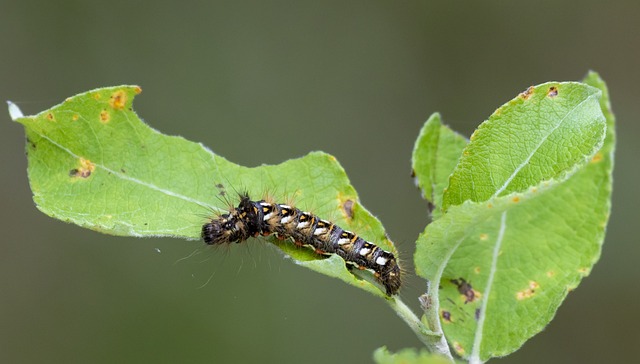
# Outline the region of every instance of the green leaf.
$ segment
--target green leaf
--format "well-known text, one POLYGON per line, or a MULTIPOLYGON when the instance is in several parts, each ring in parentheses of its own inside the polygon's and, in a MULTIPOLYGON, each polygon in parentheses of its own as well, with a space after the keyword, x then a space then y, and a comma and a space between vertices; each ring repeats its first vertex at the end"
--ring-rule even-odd
POLYGON ((386 347, 380 347, 374 353, 374 361, 379 364, 451 364, 450 360, 444 357, 427 352, 423 350, 417 351, 416 349, 408 348, 395 353, 390 352, 386 347))
MULTIPOLYGON (((612 155, 614 139, 613 117, 604 118, 600 106, 610 116, 604 97, 597 103, 601 91, 578 83, 553 83, 536 87, 500 108, 474 135, 451 179, 449 194, 450 207, 446 213, 427 227, 418 240, 415 261, 417 273, 431 281, 434 288, 430 294, 433 309, 440 318, 448 342, 457 353, 473 362, 481 362, 493 357, 506 355, 514 351, 548 324, 566 295, 587 275, 599 257, 610 209, 612 155), (530 100, 555 112, 548 114, 533 114, 525 112, 522 105, 530 100), (550 88, 557 87, 557 95, 552 97, 563 105, 551 107, 546 99, 550 88), (526 138, 513 132, 523 132, 534 131, 526 138), (506 174, 495 166, 512 167, 506 174), (573 107, 566 106, 567 99, 571 99, 573 107), (507 119, 500 119, 500 115, 512 115, 507 119)), ((591 75, 587 82, 596 85, 599 79, 591 75)))
MULTIPOLYGON (((394 253, 396 249, 386 236, 382 225, 362 206, 343 169, 333 156, 318 152, 274 166, 247 168, 232 163, 201 145, 180 137, 163 135, 144 124, 132 110, 132 101, 141 89, 132 85, 98 89, 69 98, 61 104, 34 116, 13 118, 24 125, 27 134, 28 174, 37 207, 49 216, 108 234, 134 236, 171 236, 197 240, 207 217, 229 210, 230 204, 237 204, 236 191, 246 191, 257 200, 268 193, 277 201, 295 201, 297 206, 327 218, 394 253), (219 194, 224 186, 225 196, 219 194)), ((385 296, 377 286, 358 278, 346 270, 340 257, 324 259, 305 248, 296 248, 290 243, 277 242, 278 246, 300 264, 381 296, 385 296)), ((13 117, 20 113, 14 105, 9 105, 13 117)))
POLYGON ((573 173, 574 167, 600 147, 605 125, 598 101, 600 93, 598 89, 578 83, 546 83, 529 89, 495 111, 487 121, 483 122, 471 137, 471 141, 464 150, 459 163, 450 178, 449 185, 444 195, 444 210, 451 205, 458 205, 467 200, 485 201, 492 197, 523 191, 543 180, 561 178, 564 173, 573 173))
POLYGON ((423 197, 434 207, 433 214, 434 219, 440 215, 442 204, 442 195, 449 182, 449 177, 457 164, 461 154, 468 141, 462 136, 441 123, 441 119, 439 113, 434 113, 425 123, 415 144, 412 159, 413 174, 416 180, 417 185, 423 193, 423 197))

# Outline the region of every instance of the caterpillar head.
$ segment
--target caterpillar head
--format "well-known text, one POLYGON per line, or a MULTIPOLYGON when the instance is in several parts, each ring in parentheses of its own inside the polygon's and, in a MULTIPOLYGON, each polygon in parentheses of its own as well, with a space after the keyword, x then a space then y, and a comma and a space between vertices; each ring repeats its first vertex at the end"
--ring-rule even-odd
POLYGON ((205 243, 211 245, 228 244, 234 242, 239 242, 247 239, 249 235, 244 222, 233 215, 228 214, 224 214, 219 217, 211 220, 207 223, 203 225, 201 235, 205 243))

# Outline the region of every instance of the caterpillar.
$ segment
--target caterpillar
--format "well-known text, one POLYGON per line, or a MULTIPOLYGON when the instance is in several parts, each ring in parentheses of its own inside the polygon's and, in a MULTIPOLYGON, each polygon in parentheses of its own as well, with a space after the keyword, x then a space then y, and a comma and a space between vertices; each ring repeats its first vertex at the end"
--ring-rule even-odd
POLYGON ((215 218, 211 218, 202 227, 202 237, 205 243, 209 245, 229 244, 234 242, 240 243, 251 237, 273 235, 282 239, 291 239, 296 245, 311 247, 317 254, 326 255, 337 254, 349 264, 358 268, 373 271, 374 277, 386 290, 386 294, 390 296, 397 293, 401 285, 401 270, 393 253, 384 250, 372 243, 364 240, 354 233, 343 229, 331 222, 286 204, 271 203, 264 200, 256 201, 251 200, 247 193, 240 195, 240 203, 230 211, 215 218))

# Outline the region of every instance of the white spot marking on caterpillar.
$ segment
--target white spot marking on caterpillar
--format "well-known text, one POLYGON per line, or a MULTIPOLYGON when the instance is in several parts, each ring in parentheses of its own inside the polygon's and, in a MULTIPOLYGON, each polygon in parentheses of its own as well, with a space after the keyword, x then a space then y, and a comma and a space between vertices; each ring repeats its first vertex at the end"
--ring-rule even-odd
POLYGON ((378 257, 375 262, 376 262, 376 264, 383 266, 387 263, 388 259, 383 257, 378 257))

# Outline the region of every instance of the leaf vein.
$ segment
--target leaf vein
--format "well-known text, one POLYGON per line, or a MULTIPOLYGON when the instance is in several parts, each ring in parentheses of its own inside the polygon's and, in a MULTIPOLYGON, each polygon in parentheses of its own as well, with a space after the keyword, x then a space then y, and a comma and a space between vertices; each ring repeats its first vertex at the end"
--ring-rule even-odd
POLYGON ((501 193, 508 187, 511 182, 517 175, 529 162, 539 149, 556 130, 563 124, 565 120, 577 110, 580 106, 594 97, 593 95, 590 95, 568 112, 566 114, 557 124, 557 125, 545 135, 527 157, 513 172, 507 179, 500 188, 498 188, 492 197, 496 197, 501 193))
POLYGON ((495 273, 497 269, 497 262, 504 235, 506 228, 506 221, 507 211, 504 211, 501 217, 500 228, 493 251, 491 266, 482 304, 476 329, 472 351, 470 358, 469 363, 482 363, 480 356, 480 347, 482 340, 484 323, 486 318, 487 305, 492 286, 495 273))

